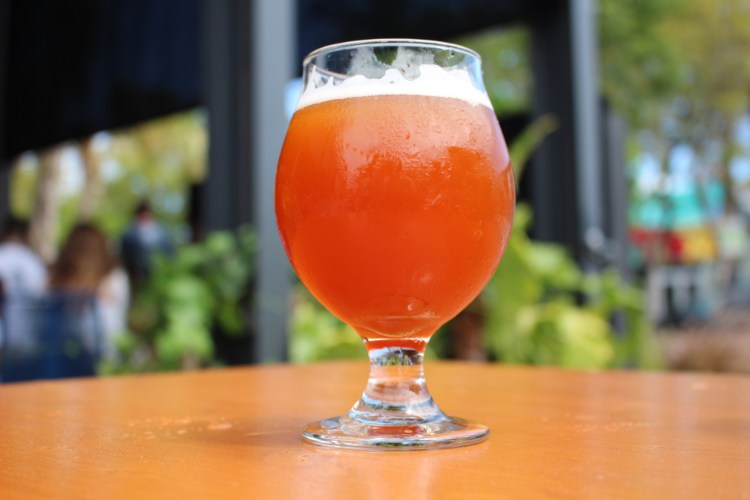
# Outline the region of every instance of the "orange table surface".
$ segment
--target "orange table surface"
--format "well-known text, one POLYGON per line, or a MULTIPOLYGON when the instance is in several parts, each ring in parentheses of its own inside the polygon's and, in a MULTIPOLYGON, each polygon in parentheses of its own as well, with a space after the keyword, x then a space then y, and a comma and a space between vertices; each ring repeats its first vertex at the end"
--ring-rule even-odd
POLYGON ((375 498, 750 498, 750 376, 622 372, 589 373, 549 369, 427 361, 427 379, 435 399, 447 413, 480 421, 492 428, 488 441, 464 448, 409 452, 371 452, 329 449, 303 443, 299 432, 306 422, 345 413, 364 387, 368 367, 362 362, 326 363, 302 366, 279 365, 172 374, 0 385, 0 498, 43 498, 375 498))

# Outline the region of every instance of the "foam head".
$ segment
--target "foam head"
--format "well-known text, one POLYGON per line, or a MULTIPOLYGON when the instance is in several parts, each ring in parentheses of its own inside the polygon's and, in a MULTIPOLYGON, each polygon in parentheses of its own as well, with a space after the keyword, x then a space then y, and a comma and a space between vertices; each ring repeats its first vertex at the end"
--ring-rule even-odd
POLYGON ((350 52, 345 74, 318 66, 315 59, 306 61, 304 86, 296 109, 331 100, 349 98, 388 95, 415 95, 461 99, 473 105, 482 105, 491 109, 491 104, 484 90, 480 75, 471 73, 474 67, 458 65, 444 67, 439 64, 435 52, 421 50, 417 51, 400 46, 394 48, 387 63, 383 62, 372 47, 358 47, 350 52))

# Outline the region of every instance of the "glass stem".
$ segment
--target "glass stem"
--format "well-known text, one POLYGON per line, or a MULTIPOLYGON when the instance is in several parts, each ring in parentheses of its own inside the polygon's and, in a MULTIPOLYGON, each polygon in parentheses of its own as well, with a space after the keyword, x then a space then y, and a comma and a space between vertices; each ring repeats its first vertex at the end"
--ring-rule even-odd
POLYGON ((370 372, 367 386, 362 396, 349 413, 350 417, 366 424, 397 426, 437 422, 446 418, 434 402, 428 391, 425 381, 423 367, 424 350, 427 342, 421 339, 413 341, 366 340, 370 362, 370 372))

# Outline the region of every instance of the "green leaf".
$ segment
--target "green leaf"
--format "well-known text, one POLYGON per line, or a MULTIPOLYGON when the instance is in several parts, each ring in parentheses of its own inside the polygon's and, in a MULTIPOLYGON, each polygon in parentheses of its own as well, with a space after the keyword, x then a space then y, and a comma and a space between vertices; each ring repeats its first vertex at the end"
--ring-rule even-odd
POLYGON ((390 66, 396 58, 398 51, 398 47, 392 46, 387 46, 383 47, 376 47, 373 49, 373 53, 377 61, 378 61, 387 66, 390 66))
POLYGON ((560 365, 567 368, 588 369, 603 369, 608 367, 613 357, 613 349, 609 332, 609 325, 603 318, 586 310, 570 308, 564 311, 558 323, 559 327, 561 351, 560 356, 560 365))
POLYGON ((204 242, 203 246, 205 250, 209 255, 216 256, 224 255, 230 253, 234 248, 235 244, 233 235, 230 232, 220 231, 211 234, 204 242))
POLYGON ((233 302, 226 302, 220 304, 216 312, 219 325, 228 333, 234 333, 234 334, 242 332, 244 325, 244 321, 241 309, 233 302))
POLYGON ((466 56, 462 52, 458 52, 452 49, 448 50, 440 51, 436 53, 434 59, 434 63, 439 66, 445 68, 450 68, 455 66, 459 64, 464 60, 466 56))
POLYGON ((512 162, 514 174, 517 182, 519 183, 529 159, 535 150, 547 136, 556 131, 559 126, 558 120, 553 114, 546 114, 537 118, 532 124, 525 128, 518 138, 514 142, 509 149, 509 151, 512 162))

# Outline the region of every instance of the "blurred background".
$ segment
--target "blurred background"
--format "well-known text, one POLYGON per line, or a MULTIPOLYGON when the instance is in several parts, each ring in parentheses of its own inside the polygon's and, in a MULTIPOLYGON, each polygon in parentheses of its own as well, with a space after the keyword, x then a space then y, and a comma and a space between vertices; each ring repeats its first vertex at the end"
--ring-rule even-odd
POLYGON ((486 86, 504 132, 518 176, 519 200, 513 236, 501 266, 480 297, 433 338, 428 354, 433 357, 582 368, 677 369, 750 372, 750 58, 750 0, 79 0, 6 0, 0 3, 0 216, 3 238, 0 248, 2 380, 199 368, 262 362, 301 362, 366 356, 358 336, 321 307, 294 277, 278 240, 273 209, 275 164, 299 89, 302 57, 319 46, 354 39, 396 37, 435 39, 463 44, 482 54, 486 86))

